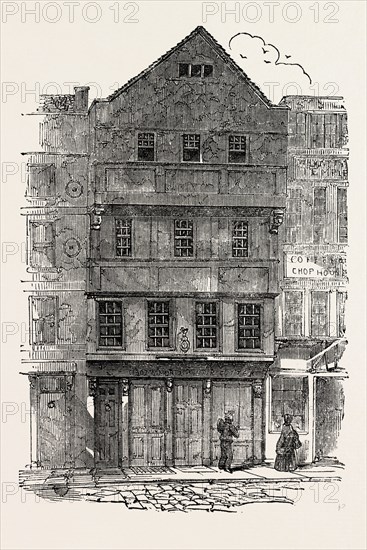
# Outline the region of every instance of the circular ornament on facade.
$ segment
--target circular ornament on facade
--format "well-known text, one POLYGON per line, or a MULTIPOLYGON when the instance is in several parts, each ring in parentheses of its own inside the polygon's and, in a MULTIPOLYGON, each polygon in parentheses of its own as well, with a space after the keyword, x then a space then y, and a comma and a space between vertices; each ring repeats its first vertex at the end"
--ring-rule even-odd
POLYGON ((83 188, 82 184, 78 181, 69 181, 66 186, 66 193, 69 197, 73 198, 77 198, 81 196, 83 192, 83 188))
POLYGON ((78 240, 74 238, 70 238, 65 242, 63 246, 65 254, 70 257, 74 257, 78 255, 79 254, 81 249, 81 245, 79 241, 78 240))

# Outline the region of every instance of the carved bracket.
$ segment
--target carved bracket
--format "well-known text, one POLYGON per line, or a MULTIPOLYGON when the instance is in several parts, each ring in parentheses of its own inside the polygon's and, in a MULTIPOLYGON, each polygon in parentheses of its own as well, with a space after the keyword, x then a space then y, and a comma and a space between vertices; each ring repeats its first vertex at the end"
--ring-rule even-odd
POLYGON ((91 229, 94 230, 100 230, 101 225, 102 221, 102 214, 103 214, 105 210, 103 206, 101 205, 95 205, 91 213, 91 229))
POLYGON ((129 392, 129 380, 127 379, 123 379, 122 382, 122 395, 124 396, 128 396, 129 392))
POLYGON ((166 381, 166 388, 168 393, 171 393, 173 388, 173 379, 171 378, 167 378, 166 381))
POLYGON ((263 384, 261 380, 256 380, 252 383, 252 387, 255 399, 256 398, 261 398, 263 393, 263 384))
POLYGON ((89 396, 94 397, 96 396, 97 388, 97 379, 95 378, 90 378, 88 379, 89 387, 89 396))
POLYGON ((272 234, 278 234, 278 230, 284 219, 284 211, 280 209, 273 209, 272 213, 269 232, 272 234))
POLYGON ((28 379, 30 384, 30 388, 33 389, 35 389, 37 384, 37 376, 33 374, 29 375, 28 374, 28 379))
POLYGON ((205 382, 204 391, 205 396, 209 396, 211 393, 212 385, 212 381, 209 379, 208 378, 205 382))
POLYGON ((182 327, 181 327, 179 332, 180 340, 179 346, 181 351, 184 353, 188 352, 190 348, 190 342, 187 336, 188 330, 188 328, 182 327))

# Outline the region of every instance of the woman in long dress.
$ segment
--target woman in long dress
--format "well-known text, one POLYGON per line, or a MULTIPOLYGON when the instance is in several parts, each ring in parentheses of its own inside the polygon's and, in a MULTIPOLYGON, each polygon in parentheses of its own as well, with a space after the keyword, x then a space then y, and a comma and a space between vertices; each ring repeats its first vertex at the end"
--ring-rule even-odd
POLYGON ((279 471, 293 471, 297 468, 296 455, 296 449, 300 448, 302 444, 299 439, 299 435, 292 425, 292 416, 287 414, 284 417, 284 424, 278 441, 276 447, 276 458, 274 468, 279 471))

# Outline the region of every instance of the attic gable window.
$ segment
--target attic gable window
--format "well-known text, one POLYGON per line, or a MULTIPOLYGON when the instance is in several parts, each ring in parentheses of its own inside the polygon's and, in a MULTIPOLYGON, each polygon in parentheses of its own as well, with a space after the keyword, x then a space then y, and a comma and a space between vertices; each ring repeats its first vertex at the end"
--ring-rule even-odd
POLYGON ((205 64, 179 63, 179 77, 198 77, 205 78, 213 75, 213 65, 205 64))

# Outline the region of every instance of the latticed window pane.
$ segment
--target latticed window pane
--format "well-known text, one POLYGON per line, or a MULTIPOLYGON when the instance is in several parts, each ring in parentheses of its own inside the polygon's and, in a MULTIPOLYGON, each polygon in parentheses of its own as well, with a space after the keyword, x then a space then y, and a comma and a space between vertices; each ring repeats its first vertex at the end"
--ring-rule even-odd
POLYGON ((261 334, 260 330, 261 314, 261 306, 258 304, 238 304, 238 349, 261 349, 261 334))
POLYGON ((99 301, 99 345, 105 347, 121 347, 123 343, 123 328, 122 307, 122 303, 118 301, 99 301))
POLYGON ((285 294, 285 303, 284 326, 284 331, 286 336, 302 336, 303 314, 303 296, 302 292, 296 291, 286 291, 285 294))
POLYGON ((325 242, 326 215, 326 188, 322 187, 316 187, 314 190, 314 197, 313 220, 313 227, 314 243, 321 243, 325 242))
POLYGON ((216 302, 196 302, 196 346, 198 349, 217 348, 218 315, 216 302))
POLYGON ((288 191, 287 205, 285 217, 286 242, 293 243, 301 242, 302 216, 302 189, 298 188, 290 188, 288 191))
POLYGON ((241 162, 245 162, 246 146, 246 141, 244 136, 229 136, 229 162, 232 163, 241 162))
POLYGON ((337 207, 338 229, 338 243, 347 243, 348 239, 348 228, 347 205, 347 188, 338 188, 337 193, 337 207))
POLYGON ((245 221, 236 221, 233 223, 232 240, 232 257, 248 257, 248 223, 245 221))
POLYGON ((143 160, 150 161, 154 160, 154 133, 138 133, 138 160, 143 160))
POLYGON ((156 302, 150 301, 148 303, 148 347, 163 348, 170 346, 170 301, 160 301, 156 302))
POLYGON ((311 295, 311 334, 314 336, 327 336, 329 332, 328 327, 328 292, 322 291, 314 291, 311 295))
POLYGON ((183 134, 183 160, 185 161, 200 162, 200 135, 194 134, 183 134))
POLYGON ((308 382, 306 377, 284 377, 278 376, 272 378, 272 431, 280 431, 283 423, 285 414, 289 414, 293 417, 292 424, 297 430, 305 431, 306 427, 306 416, 308 396, 308 382))
POLYGON ((175 220, 174 235, 174 255, 180 257, 193 257, 193 220, 175 220))
POLYGON ((132 219, 116 219, 115 222, 116 249, 116 256, 123 257, 127 257, 131 256, 132 252, 132 240, 131 242, 132 234, 132 219))

